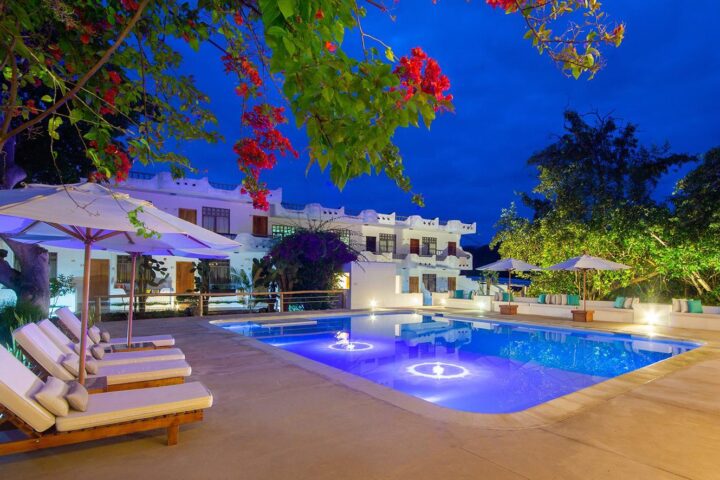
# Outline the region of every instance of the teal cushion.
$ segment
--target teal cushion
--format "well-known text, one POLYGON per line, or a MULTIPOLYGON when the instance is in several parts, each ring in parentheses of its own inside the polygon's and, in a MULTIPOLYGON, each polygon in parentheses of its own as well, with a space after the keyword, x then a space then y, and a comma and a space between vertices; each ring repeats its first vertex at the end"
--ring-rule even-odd
POLYGON ((614 308, 618 308, 620 309, 624 308, 625 297, 618 296, 615 301, 614 304, 614 308))
POLYGON ((568 297, 568 305, 575 306, 579 306, 580 304, 580 295, 576 294, 569 294, 568 297))
POLYGON ((459 299, 463 299, 464 297, 464 290, 455 290, 454 294, 454 298, 459 299))
POLYGON ((688 300, 688 313, 703 313, 703 310, 702 305, 700 300, 688 300))
POLYGON ((473 299, 474 293, 475 292, 471 291, 468 294, 468 299, 471 300, 473 299))
POLYGON ((547 294, 540 294, 538 297, 538 303, 543 304, 547 303, 546 302, 546 298, 547 294))
POLYGON ((502 301, 512 301, 514 298, 511 293, 505 292, 504 292, 502 296, 502 301))

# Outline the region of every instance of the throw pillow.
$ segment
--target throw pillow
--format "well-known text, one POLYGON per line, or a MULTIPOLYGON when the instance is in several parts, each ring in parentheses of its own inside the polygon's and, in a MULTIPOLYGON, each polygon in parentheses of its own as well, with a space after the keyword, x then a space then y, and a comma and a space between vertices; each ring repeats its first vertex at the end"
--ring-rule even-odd
POLYGON ((99 345, 93 345, 90 349, 91 352, 93 357, 98 360, 102 360, 105 354, 105 349, 103 346, 99 345))
POLYGON ((101 341, 104 343, 109 343, 111 338, 110 333, 106 331, 102 331, 101 334, 101 341))
POLYGON ((680 303, 679 299, 675 298, 673 298, 672 301, 672 312, 679 312, 680 310, 680 303))
POLYGON ((541 304, 545 304, 546 302, 546 294, 540 294, 538 297, 538 303, 541 304))
POLYGON ((680 307, 680 312, 683 313, 687 313, 688 311, 688 303, 687 299, 679 299, 680 307))
POLYGON ((625 309, 629 309, 632 307, 633 299, 632 297, 627 297, 625 300, 623 307, 625 309))
POLYGON ((566 294, 561 294, 561 305, 568 305, 568 295, 566 294))
POLYGON ((62 358, 61 364, 75 377, 79 376, 79 356, 74 353, 68 353, 62 358))
POLYGON ((35 394, 35 399, 50 412, 57 416, 66 416, 69 412, 69 405, 65 397, 68 390, 68 385, 63 381, 55 377, 49 376, 43 387, 35 394))
POLYGON ((94 344, 100 343, 101 339, 101 333, 99 329, 95 326, 94 326, 88 329, 88 335, 94 344))
POLYGON ((615 301, 614 304, 614 308, 618 308, 619 309, 624 307, 625 299, 624 297, 618 296, 615 301))
POLYGON ((86 411, 89 399, 88 391, 85 387, 77 382, 72 382, 65 396, 66 401, 72 409, 84 412, 86 411))
POLYGON ((688 303, 688 313, 694 313, 699 314, 703 313, 703 309, 702 307, 701 300, 688 300, 687 305, 688 303))

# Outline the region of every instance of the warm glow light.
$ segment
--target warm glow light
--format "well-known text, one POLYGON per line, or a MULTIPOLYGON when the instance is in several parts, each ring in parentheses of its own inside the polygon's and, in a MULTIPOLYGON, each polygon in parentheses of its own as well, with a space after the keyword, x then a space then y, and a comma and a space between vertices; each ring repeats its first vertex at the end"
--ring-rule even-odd
POLYGON ((328 347, 333 350, 348 352, 356 352, 370 350, 374 348, 372 344, 365 342, 348 342, 346 343, 340 342, 332 344, 328 347))
POLYGON ((441 305, 446 305, 447 303, 447 299, 443 298, 440 301, 441 305))
POLYGON ((659 323, 660 317, 659 313, 655 310, 653 309, 649 309, 644 312, 643 317, 645 323, 649 325, 655 325, 659 323))
POLYGON ((370 319, 373 321, 377 319, 375 318, 377 318, 375 314, 371 314, 370 317, 370 319))
POLYGON ((370 307, 373 308, 377 307, 378 303, 377 302, 375 299, 372 299, 370 302, 370 307))

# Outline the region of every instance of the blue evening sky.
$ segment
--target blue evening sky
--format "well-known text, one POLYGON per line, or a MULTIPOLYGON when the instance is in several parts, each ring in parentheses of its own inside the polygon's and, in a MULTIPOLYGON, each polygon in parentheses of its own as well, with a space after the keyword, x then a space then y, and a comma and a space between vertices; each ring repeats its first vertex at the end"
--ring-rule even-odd
MULTIPOLYGON (((418 45, 436 59, 450 78, 457 112, 441 114, 429 131, 424 128, 402 130, 395 135, 416 191, 425 194, 426 208, 419 209, 385 177, 366 177, 353 181, 340 193, 316 167, 306 176, 305 134, 289 126, 284 129, 301 155, 300 160, 284 159, 265 178, 271 188, 283 187, 285 200, 294 203, 318 202, 331 207, 372 208, 381 211, 477 222, 478 234, 467 243, 487 243, 501 210, 517 198, 514 192, 531 190, 535 183, 534 169, 526 166, 526 159, 562 132, 562 111, 569 108, 584 112, 596 111, 638 124, 643 143, 669 143, 676 152, 700 153, 720 143, 720 50, 714 33, 719 12, 717 0, 701 0, 691 3, 666 0, 609 0, 603 3, 608 14, 627 23, 627 37, 621 48, 606 50, 607 66, 593 81, 568 79, 544 56, 540 56, 523 37, 522 18, 490 9, 483 1, 444 0, 433 6, 432 0, 401 0, 395 9, 396 21, 372 12, 364 24, 365 30, 391 44, 398 57, 418 45)), ((217 52, 208 47, 189 55, 186 67, 196 78, 201 89, 209 94, 226 142, 216 145, 190 143, 179 146, 201 172, 217 182, 232 183, 241 181, 231 146, 239 137, 240 100, 233 94, 234 81, 223 73, 217 52)), ((677 173, 660 185, 664 193, 671 193, 677 173)), ((350 32, 346 42, 358 43, 354 32, 350 32)))

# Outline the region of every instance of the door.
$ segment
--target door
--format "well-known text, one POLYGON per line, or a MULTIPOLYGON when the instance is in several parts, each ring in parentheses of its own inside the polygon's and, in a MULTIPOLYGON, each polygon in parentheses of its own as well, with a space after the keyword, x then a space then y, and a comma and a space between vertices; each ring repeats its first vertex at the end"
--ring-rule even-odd
POLYGON ((90 302, 94 301, 97 296, 107 296, 109 293, 109 271, 110 261, 107 259, 91 259, 90 274, 90 302))
POLYGON ((194 224, 197 224, 197 209, 191 209, 179 208, 178 216, 179 218, 194 224))
POLYGON ((448 242, 447 253, 448 256, 457 256, 457 243, 455 242, 448 242))
POLYGON ((264 216, 253 216, 253 227, 252 233, 256 236, 264 236, 262 237, 268 236, 268 217, 264 216))
POLYGON ((367 237, 366 238, 366 246, 365 250, 369 252, 376 253, 377 251, 377 237, 373 236, 369 236, 367 237))
POLYGON ((419 285, 419 277, 415 276, 411 276, 410 278, 409 276, 409 293, 418 293, 420 292, 419 285))
POLYGON ((410 253, 413 254, 419 254, 420 252, 420 246, 419 239, 410 239, 410 253))
POLYGON ((456 289, 457 291, 456 284, 456 277, 448 277, 447 281, 448 287, 448 292, 453 293, 456 289))
POLYGON ((194 274, 192 270, 194 266, 194 262, 176 262, 176 293, 185 293, 189 291, 193 291, 195 289, 194 274))

